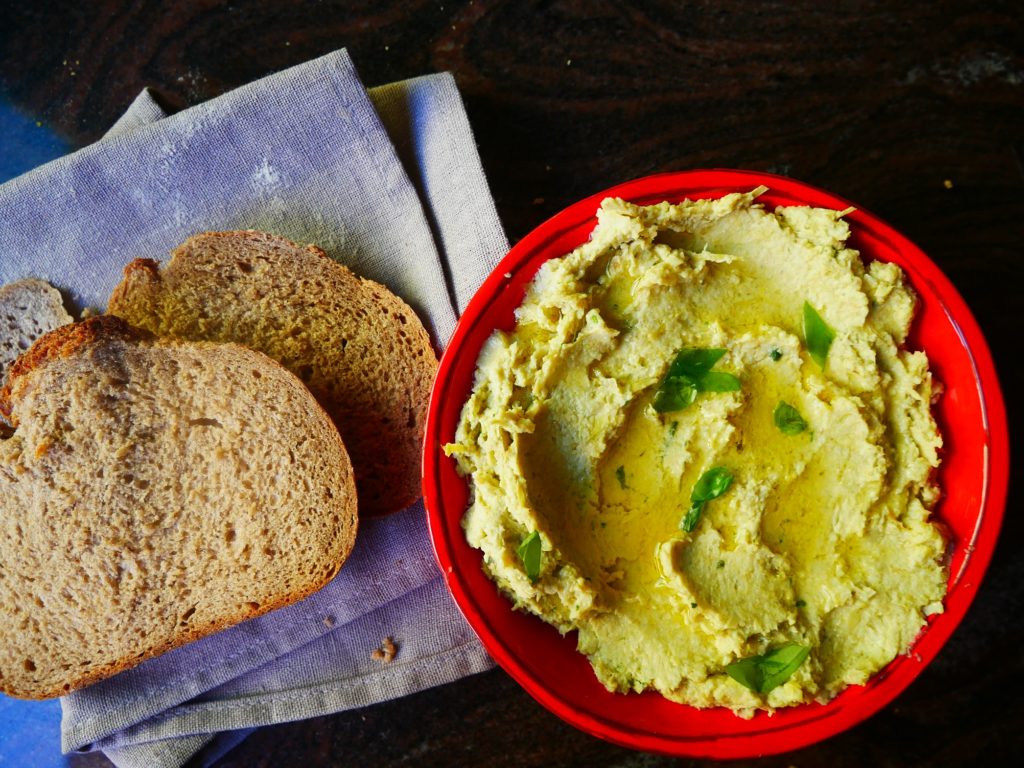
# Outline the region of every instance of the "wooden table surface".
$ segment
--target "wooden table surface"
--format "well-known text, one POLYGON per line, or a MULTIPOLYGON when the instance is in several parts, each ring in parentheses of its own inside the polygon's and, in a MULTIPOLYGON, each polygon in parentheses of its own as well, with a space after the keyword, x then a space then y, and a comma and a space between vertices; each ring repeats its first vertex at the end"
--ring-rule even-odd
MULTIPOLYGON (((1009 407, 1012 435, 1021 436, 1022 349, 1024 269, 1024 5, 1017 2, 581 2, 535 1, 171 3, 101 0, 74 4, 6 3, 0 26, 0 94, 78 147, 99 138, 144 85, 153 87, 171 108, 201 101, 268 73, 347 46, 367 86, 447 69, 454 73, 465 100, 500 215, 513 242, 559 208, 615 183, 654 172, 703 167, 734 167, 781 173, 832 190, 888 220, 930 254, 963 293, 992 346, 1009 407)), ((827 742, 779 757, 740 762, 752 766, 935 766, 1016 764, 1024 748, 1024 532, 1021 491, 1012 486, 1000 544, 980 593, 961 627, 931 666, 894 704, 865 723, 827 742)), ((614 747, 576 731, 541 708, 500 670, 364 710, 262 729, 218 765, 659 766, 675 762, 614 747)), ((75 766, 108 765, 101 756, 72 758, 75 766)))

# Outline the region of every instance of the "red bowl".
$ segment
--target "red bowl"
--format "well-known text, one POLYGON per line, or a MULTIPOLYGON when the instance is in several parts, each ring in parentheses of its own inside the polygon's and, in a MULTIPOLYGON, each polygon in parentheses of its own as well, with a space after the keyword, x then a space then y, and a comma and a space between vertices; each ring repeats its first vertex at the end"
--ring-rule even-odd
POLYGON ((951 283, 922 251, 883 221, 859 208, 845 217, 852 229, 850 243, 866 258, 895 262, 904 270, 921 300, 908 346, 928 352, 932 371, 945 390, 934 411, 946 445, 938 479, 944 495, 935 513, 951 534, 952 556, 944 613, 931 618, 906 655, 899 656, 863 686, 850 687, 826 704, 806 704, 743 720, 724 708, 702 710, 674 703, 653 692, 626 695, 609 693, 597 680, 586 658, 576 651, 575 633, 565 636, 532 615, 516 611, 481 570, 481 554, 467 544, 460 524, 469 499, 467 482, 456 473, 454 461, 444 456, 441 446, 453 440, 463 402, 469 397, 480 347, 496 328, 510 330, 527 285, 543 261, 564 255, 587 240, 596 223, 596 211, 602 198, 614 195, 639 204, 715 197, 764 185, 770 190, 757 199, 768 206, 802 204, 844 210, 852 204, 834 195, 781 176, 733 170, 700 170, 651 176, 622 184, 576 203, 543 223, 519 242, 488 277, 467 308, 442 359, 430 402, 424 449, 423 484, 429 527, 437 560, 457 604, 494 659, 543 706, 581 730, 627 747, 681 756, 721 758, 752 757, 797 749, 845 730, 881 709, 902 691, 936 655, 966 613, 993 552, 1003 513, 1008 479, 1008 438, 1004 405, 991 356, 976 321, 951 283))

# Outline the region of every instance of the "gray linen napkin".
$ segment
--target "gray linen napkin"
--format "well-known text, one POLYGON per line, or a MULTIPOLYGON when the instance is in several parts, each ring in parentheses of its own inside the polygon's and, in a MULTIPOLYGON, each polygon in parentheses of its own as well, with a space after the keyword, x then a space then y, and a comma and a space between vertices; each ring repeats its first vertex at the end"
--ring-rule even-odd
MULTIPOLYGON (((361 274, 386 284, 415 308, 440 346, 447 340, 466 301, 507 248, 457 89, 450 75, 434 75, 365 91, 344 50, 268 77, 176 115, 166 116, 145 90, 102 141, 0 186, 0 283, 27 276, 47 278, 79 306, 103 307, 126 262, 137 256, 160 258, 189 234, 210 229, 258 228, 319 245, 361 274)), ((446 592, 431 551, 421 503, 401 513, 362 524, 355 552, 333 582, 310 598, 176 650, 63 699, 62 746, 65 751, 102 749, 118 766, 178 766, 201 750, 205 760, 215 759, 255 727, 345 710, 395 698, 489 668, 492 664, 446 592), (380 664, 370 654, 390 635, 400 649, 392 664, 380 664)))

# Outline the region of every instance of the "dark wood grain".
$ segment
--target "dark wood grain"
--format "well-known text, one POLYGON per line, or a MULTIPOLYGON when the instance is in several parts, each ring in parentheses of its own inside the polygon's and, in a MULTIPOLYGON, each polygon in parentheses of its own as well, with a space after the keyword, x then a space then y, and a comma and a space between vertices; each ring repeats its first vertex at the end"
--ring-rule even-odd
MULTIPOLYGON (((348 47, 368 86, 445 69, 453 72, 462 91, 502 220, 513 240, 572 201, 623 180, 659 171, 704 167, 737 167, 781 173, 827 188, 882 216, 922 246, 953 280, 976 314, 992 347, 1009 402, 1012 435, 1024 435, 1015 395, 1023 390, 1020 313, 1024 295, 1024 8, 1019 2, 694 2, 282 2, 101 2, 69 4, 11 3, 0 22, 0 91, 80 146, 98 138, 144 86, 153 86, 172 108, 202 101, 252 79, 340 47, 348 47)), ((904 766, 1012 765, 1024 749, 1024 507, 1019 487, 1012 487, 1003 534, 988 576, 968 617, 938 658, 895 704, 857 728, 819 745, 786 756, 739 763, 754 766, 904 766)), ((627 752, 577 732, 544 711, 500 671, 364 710, 264 729, 223 760, 221 766, 332 765, 578 765, 661 766, 675 761, 627 752)), ((75 759, 76 763, 99 766, 101 757, 75 759)))

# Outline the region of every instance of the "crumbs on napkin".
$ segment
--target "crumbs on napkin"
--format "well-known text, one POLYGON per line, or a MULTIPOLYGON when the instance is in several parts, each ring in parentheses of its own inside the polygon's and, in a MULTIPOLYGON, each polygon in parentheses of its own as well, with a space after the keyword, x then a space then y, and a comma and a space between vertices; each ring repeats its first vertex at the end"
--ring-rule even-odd
POLYGON ((392 637, 388 636, 384 640, 380 648, 375 649, 370 657, 384 664, 390 663, 395 658, 398 649, 394 642, 392 637))

